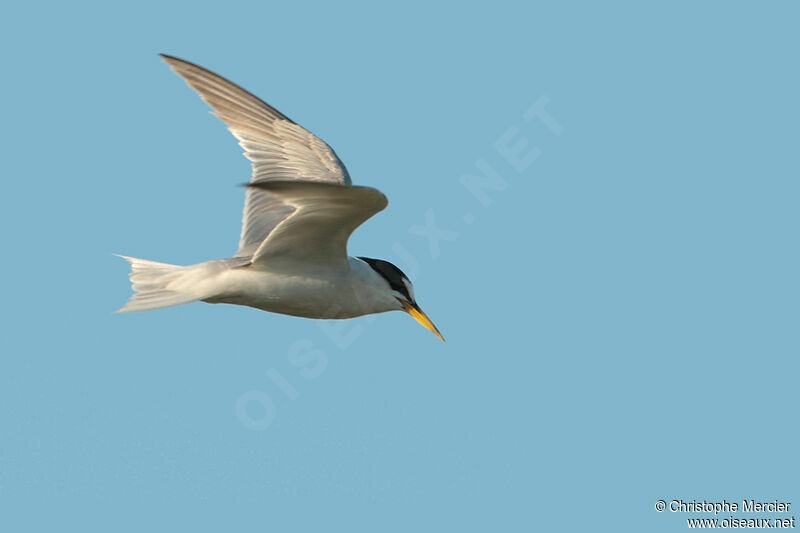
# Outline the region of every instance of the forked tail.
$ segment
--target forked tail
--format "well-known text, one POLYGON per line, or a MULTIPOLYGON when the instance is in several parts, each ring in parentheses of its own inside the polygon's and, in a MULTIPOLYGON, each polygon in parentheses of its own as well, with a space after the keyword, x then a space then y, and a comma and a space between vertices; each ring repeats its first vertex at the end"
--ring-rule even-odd
POLYGON ((181 283, 174 283, 183 278, 189 267, 178 266, 118 255, 130 263, 131 267, 130 280, 135 293, 123 308, 116 312, 132 312, 150 310, 185 304, 198 300, 198 295, 175 289, 181 283))

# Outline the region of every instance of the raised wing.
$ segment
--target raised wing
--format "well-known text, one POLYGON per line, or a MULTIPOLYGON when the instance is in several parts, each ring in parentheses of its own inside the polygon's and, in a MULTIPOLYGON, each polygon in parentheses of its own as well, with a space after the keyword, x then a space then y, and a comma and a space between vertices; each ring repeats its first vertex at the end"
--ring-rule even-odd
POLYGON ((289 269, 300 262, 321 264, 328 268, 338 265, 347 266, 347 241, 352 232, 365 221, 385 208, 389 202, 381 192, 373 188, 298 181, 265 181, 248 184, 248 188, 255 194, 268 194, 291 208, 293 212, 278 224, 256 251, 251 261, 255 264, 269 262, 271 270, 280 268, 283 261, 289 269))
MULTIPOLYGON (((213 114, 223 121, 245 151, 244 155, 252 162, 251 184, 274 180, 300 180, 310 182, 325 182, 343 185, 351 185, 351 179, 344 165, 330 146, 262 100, 228 80, 202 67, 178 58, 162 54, 164 61, 192 87, 213 110, 213 114)), ((257 193, 255 189, 247 189, 238 256, 251 255, 268 235, 292 210, 270 195, 257 193)))

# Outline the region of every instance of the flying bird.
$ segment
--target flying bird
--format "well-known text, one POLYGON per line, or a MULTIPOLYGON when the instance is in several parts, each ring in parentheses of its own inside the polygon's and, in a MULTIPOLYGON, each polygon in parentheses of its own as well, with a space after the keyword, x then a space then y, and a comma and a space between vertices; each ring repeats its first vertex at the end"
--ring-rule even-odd
POLYGON ((342 319, 397 310, 405 311, 442 340, 442 335, 416 302, 412 283, 398 267, 385 260, 347 256, 347 240, 356 228, 387 206, 387 198, 377 189, 353 185, 347 169, 329 145, 259 98, 217 74, 185 60, 162 54, 163 60, 195 90, 238 140, 252 166, 252 175, 246 189, 242 226, 238 250, 234 256, 187 266, 179 266, 123 256, 131 265, 130 279, 135 294, 119 312, 143 311, 179 305, 197 301, 241 305, 276 313, 318 319, 342 319))

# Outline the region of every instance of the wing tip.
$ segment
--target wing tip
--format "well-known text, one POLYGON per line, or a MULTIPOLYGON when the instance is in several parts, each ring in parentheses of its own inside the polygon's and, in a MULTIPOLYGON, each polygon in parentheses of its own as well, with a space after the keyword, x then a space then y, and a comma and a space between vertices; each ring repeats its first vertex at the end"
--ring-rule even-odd
POLYGON ((158 53, 159 56, 171 69, 180 74, 178 70, 180 68, 192 68, 199 69, 203 71, 207 71, 207 69, 196 64, 181 58, 169 54, 163 53, 158 53))

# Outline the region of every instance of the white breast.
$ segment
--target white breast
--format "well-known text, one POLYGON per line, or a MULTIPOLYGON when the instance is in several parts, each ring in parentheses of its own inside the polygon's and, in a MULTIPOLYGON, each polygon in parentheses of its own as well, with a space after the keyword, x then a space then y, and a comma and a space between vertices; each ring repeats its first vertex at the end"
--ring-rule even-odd
POLYGON ((402 305, 392 296, 385 281, 368 266, 358 259, 350 258, 348 268, 335 271, 328 269, 308 269, 302 272, 285 273, 251 268, 232 269, 223 273, 215 280, 216 296, 204 300, 210 303, 225 303, 248 306, 272 312, 309 318, 338 319, 402 309, 402 305))

